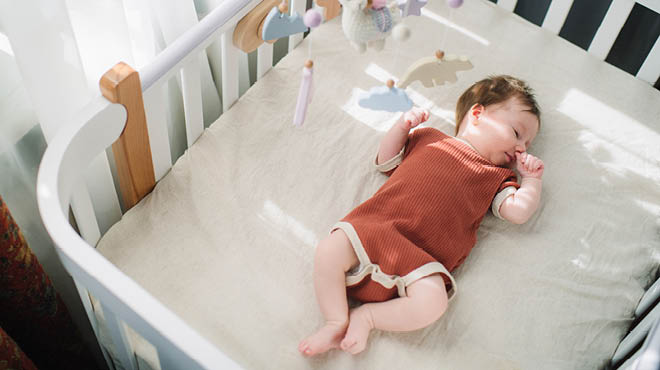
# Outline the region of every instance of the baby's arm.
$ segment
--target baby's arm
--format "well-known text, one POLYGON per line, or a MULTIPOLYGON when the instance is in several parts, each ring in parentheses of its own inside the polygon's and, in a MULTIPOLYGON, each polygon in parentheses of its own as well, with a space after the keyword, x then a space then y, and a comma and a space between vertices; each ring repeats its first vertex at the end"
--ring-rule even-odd
POLYGON ((409 131, 429 118, 429 114, 428 110, 418 108, 414 108, 402 115, 386 134, 381 141, 379 148, 376 164, 382 164, 395 156, 401 151, 407 140, 409 131))
POLYGON ((517 164, 517 168, 522 177, 521 186, 515 193, 505 199, 501 205, 499 211, 500 215, 505 219, 513 223, 518 224, 524 223, 531 217, 538 207, 540 200, 542 186, 542 182, 541 178, 543 173, 544 165, 540 159, 528 154, 526 153, 516 153, 517 164))

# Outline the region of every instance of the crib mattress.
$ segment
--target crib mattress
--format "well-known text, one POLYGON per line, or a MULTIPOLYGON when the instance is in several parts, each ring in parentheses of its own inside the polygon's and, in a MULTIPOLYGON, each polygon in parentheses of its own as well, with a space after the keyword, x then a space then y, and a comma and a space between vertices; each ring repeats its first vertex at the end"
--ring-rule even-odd
MULTIPOLYGON (((593 57, 577 47, 485 1, 467 2, 451 16, 443 1, 429 1, 424 16, 405 19, 413 34, 405 44, 388 40, 384 51, 357 54, 343 36, 339 18, 323 24, 261 79, 184 154, 150 194, 126 214, 100 241, 97 250, 242 366, 252 369, 345 369, 415 368, 420 369, 592 369, 606 364, 630 323, 634 307, 655 275, 660 258, 659 222, 660 94, 645 83, 593 57), (487 214, 478 233, 478 243, 463 265, 454 272, 459 290, 442 319, 427 328, 409 333, 372 332, 367 350, 355 357, 337 350, 310 360, 299 355, 296 344, 322 324, 312 284, 314 247, 334 223, 375 192, 387 178, 371 166, 380 140, 397 115, 366 110, 356 104, 358 93, 383 83, 390 73, 400 77, 408 65, 442 47, 449 53, 468 55, 475 69, 459 73, 458 82, 427 89, 416 81, 407 88, 415 103, 433 112, 427 125, 453 135, 455 102, 464 88, 487 75, 506 73, 527 80, 536 91, 543 112, 541 130, 530 151, 545 161, 543 198, 537 213, 525 225, 512 225, 487 214), (301 73, 311 39, 315 92, 303 127, 291 126, 301 73)), ((131 335, 143 365, 157 366, 156 354, 138 335, 131 335)))

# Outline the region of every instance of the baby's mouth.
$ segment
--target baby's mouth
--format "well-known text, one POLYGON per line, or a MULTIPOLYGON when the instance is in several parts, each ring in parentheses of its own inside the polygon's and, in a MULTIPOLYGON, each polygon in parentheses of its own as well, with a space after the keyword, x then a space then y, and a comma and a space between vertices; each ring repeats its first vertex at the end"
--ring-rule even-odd
POLYGON ((513 161, 513 157, 507 153, 505 151, 505 154, 507 159, 507 163, 509 163, 513 161))

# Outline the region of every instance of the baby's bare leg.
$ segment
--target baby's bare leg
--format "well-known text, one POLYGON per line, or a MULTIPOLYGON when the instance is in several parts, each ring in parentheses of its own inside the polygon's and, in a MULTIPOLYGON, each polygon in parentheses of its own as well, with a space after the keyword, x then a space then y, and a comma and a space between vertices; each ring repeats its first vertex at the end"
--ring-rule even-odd
POLYGON ((339 345, 342 349, 353 354, 357 354, 365 349, 369 333, 373 329, 377 329, 389 331, 411 331, 423 328, 431 324, 441 317, 447 307, 448 299, 444 281, 441 275, 435 274, 418 280, 407 287, 407 296, 393 299, 388 301, 376 303, 367 303, 351 311, 349 327, 344 338, 339 345))
POLYGON ((357 257, 347 236, 341 229, 337 229, 319 243, 315 252, 314 269, 314 285, 318 304, 325 321, 325 325, 312 335, 300 342, 299 351, 305 355, 310 356, 325 352, 333 348, 337 348, 346 331, 348 324, 348 306, 347 302, 345 273, 359 263, 357 257))

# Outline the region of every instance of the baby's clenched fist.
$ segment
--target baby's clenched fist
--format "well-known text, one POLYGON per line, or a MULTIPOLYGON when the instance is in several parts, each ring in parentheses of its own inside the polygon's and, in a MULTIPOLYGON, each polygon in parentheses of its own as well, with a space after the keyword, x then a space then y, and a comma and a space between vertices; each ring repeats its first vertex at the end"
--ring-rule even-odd
POLYGON ((523 178, 530 177, 539 179, 543 176, 544 165, 542 160, 526 152, 516 152, 516 168, 520 174, 523 178))
POLYGON ((429 110, 425 109, 414 107, 403 115, 401 122, 401 127, 405 129, 409 130, 417 126, 428 119, 430 115, 429 110))

